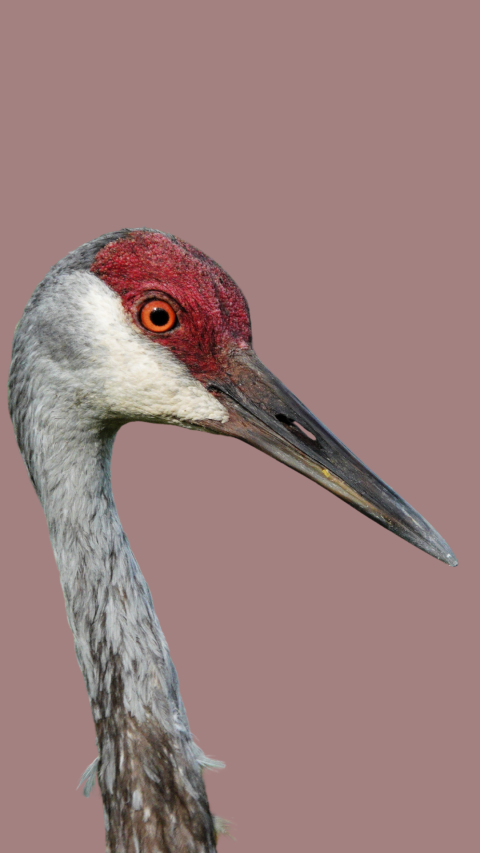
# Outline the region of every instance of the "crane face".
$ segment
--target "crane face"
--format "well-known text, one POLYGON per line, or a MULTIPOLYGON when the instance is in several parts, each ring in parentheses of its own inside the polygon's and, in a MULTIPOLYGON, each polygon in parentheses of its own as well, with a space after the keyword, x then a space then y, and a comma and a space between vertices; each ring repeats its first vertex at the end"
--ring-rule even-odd
POLYGON ((218 264, 191 245, 168 234, 142 229, 107 235, 82 247, 55 266, 34 294, 17 329, 16 346, 25 350, 18 357, 34 364, 35 374, 53 408, 63 406, 62 423, 74 407, 76 423, 114 435, 121 424, 133 420, 167 423, 237 437, 305 475, 392 532, 448 564, 457 565, 454 553, 429 523, 372 472, 331 433, 260 361, 253 350, 248 304, 238 286, 218 264))

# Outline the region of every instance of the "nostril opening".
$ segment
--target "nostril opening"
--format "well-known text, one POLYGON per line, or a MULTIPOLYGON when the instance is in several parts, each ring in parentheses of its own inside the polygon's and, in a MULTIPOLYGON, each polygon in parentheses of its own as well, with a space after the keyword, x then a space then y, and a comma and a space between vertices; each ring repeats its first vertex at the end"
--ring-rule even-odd
POLYGON ((294 420, 293 425, 294 426, 301 430, 310 440, 315 441, 317 440, 315 435, 305 428, 299 423, 295 421, 294 420))
POLYGON ((275 415, 276 419, 282 423, 288 426, 290 426, 294 424, 294 419, 291 418, 281 413, 275 415))
POLYGON ((292 418, 286 415, 280 413, 275 416, 278 421, 289 427, 295 427, 306 435, 311 441, 317 441, 316 436, 292 418))
POLYGON ((207 386, 207 390, 219 393, 222 393, 222 389, 214 384, 210 384, 207 386))

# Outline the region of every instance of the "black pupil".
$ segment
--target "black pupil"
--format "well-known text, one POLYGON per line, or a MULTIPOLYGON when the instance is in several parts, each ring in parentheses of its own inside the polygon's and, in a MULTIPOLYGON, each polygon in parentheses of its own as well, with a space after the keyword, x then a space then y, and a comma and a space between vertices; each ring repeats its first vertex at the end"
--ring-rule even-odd
POLYGON ((150 314, 150 319, 153 324, 159 327, 166 326, 170 319, 169 313, 165 309, 156 307, 152 310, 150 314))

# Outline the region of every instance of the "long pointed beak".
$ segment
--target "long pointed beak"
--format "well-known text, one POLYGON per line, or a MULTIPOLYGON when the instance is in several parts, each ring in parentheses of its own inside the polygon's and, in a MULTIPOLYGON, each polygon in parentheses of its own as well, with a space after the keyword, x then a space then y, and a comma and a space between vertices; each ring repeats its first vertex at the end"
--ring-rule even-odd
POLYGON ((207 385, 208 390, 216 396, 228 410, 229 418, 225 424, 205 420, 201 426, 209 431, 234 436, 243 440, 313 480, 386 528, 427 553, 452 566, 458 565, 455 556, 445 541, 425 519, 371 471, 322 424, 260 361, 252 350, 239 350, 230 358, 228 368, 222 376, 207 385))

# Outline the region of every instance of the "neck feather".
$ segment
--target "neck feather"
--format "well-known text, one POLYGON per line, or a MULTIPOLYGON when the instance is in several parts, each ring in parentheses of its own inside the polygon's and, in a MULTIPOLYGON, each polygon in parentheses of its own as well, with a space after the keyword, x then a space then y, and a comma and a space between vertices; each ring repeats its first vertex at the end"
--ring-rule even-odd
POLYGON ((77 658, 86 682, 96 728, 99 753, 98 776, 104 803, 108 850, 115 853, 200 851, 210 853, 215 850, 215 832, 201 773, 202 766, 212 765, 192 739, 179 690, 176 672, 157 618, 149 590, 132 553, 118 517, 111 490, 110 463, 114 433, 106 433, 78 418, 74 423, 65 412, 45 415, 28 434, 35 437, 22 450, 45 512, 65 598, 68 619, 74 638, 77 658))

